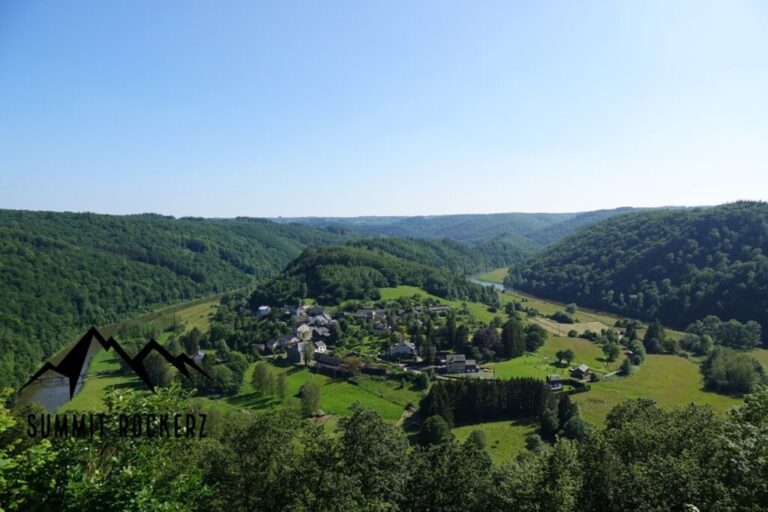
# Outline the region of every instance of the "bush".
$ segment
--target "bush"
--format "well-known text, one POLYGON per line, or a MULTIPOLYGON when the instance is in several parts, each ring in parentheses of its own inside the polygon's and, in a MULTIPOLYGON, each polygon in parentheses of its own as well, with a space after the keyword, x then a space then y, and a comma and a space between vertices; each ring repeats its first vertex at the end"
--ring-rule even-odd
POLYGON ((632 364, 629 358, 625 358, 621 365, 619 369, 619 374, 625 376, 633 375, 635 367, 632 364))
POLYGON ((574 329, 572 329, 567 332, 568 337, 574 338, 578 336, 578 332, 574 329))
POLYGON ((418 437, 419 444, 426 446, 434 444, 439 444, 449 439, 451 435, 449 425, 443 417, 438 415, 433 415, 428 418, 421 427, 418 437))
POLYGON ((746 354, 737 352, 732 349, 724 347, 718 347, 710 355, 702 365, 702 370, 705 376, 705 384, 707 388, 718 391, 743 394, 752 392, 758 384, 765 382, 764 370, 761 364, 746 354))
POLYGON ((568 313, 562 311, 558 311, 550 316, 550 320, 551 319, 559 323, 567 324, 571 324, 575 323, 574 317, 568 313))

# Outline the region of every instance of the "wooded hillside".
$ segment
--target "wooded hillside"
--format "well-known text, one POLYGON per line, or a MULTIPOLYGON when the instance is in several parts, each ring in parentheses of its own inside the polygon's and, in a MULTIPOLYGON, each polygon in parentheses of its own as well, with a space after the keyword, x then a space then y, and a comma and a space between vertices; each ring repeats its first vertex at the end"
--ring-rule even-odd
POLYGON ((306 226, 282 224, 256 219, 210 220, 196 219, 177 219, 156 215, 110 216, 104 215, 0 210, 0 375, 0 387, 23 383, 33 369, 85 327, 113 322, 156 305, 191 299, 242 286, 277 273, 308 244, 336 243, 346 238, 306 226))
POLYGON ((762 324, 764 333, 768 324, 768 204, 759 202, 740 202, 716 207, 679 210, 657 210, 615 217, 596 224, 562 241, 512 271, 507 283, 522 290, 545 297, 646 319, 658 318, 667 325, 683 328, 694 321, 713 314, 722 319, 755 320, 762 324))

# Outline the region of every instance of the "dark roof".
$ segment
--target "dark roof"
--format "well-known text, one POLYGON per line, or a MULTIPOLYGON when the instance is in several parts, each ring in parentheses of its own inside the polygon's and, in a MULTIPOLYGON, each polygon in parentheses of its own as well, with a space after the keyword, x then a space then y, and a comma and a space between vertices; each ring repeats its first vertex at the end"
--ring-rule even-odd
POLYGON ((448 363, 455 362, 466 362, 466 356, 463 354, 452 354, 447 356, 447 361, 448 363))
POLYGON ((325 353, 314 353, 314 359, 319 363, 324 364, 330 366, 337 366, 341 365, 342 361, 338 358, 325 353))

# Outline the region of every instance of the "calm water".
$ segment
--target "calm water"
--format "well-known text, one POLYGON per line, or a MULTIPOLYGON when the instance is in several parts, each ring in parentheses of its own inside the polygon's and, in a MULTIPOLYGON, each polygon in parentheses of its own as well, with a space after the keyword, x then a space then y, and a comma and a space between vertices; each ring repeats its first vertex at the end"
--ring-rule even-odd
POLYGON ((492 287, 501 292, 505 291, 504 285, 498 283, 494 283, 486 281, 480 280, 474 277, 469 277, 469 281, 473 283, 488 287, 492 287))
MULTIPOLYGON (((17 403, 22 404, 34 402, 40 403, 49 413, 53 413, 69 400, 69 380, 55 372, 48 371, 39 379, 22 390, 19 395, 17 403)), ((100 345, 95 340, 91 342, 84 366, 76 387, 75 395, 81 390, 85 375, 89 367, 92 358, 97 351, 101 349, 100 345)), ((55 359, 50 360, 55 364, 59 362, 55 359)), ((62 350, 62 357, 67 352, 62 350)))

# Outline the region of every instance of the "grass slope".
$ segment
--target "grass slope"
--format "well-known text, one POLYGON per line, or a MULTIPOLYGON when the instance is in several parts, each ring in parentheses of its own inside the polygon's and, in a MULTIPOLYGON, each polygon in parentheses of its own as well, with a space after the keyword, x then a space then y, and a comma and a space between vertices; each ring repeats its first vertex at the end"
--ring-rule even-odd
POLYGON ((479 280, 485 281, 493 283, 502 284, 508 273, 509 268, 505 267, 501 267, 481 273, 473 276, 479 280))
POLYGON ((469 436, 472 431, 479 430, 485 434, 486 445, 494 462, 499 463, 513 459, 517 454, 525 448, 525 439, 529 434, 538 432, 538 422, 533 418, 510 421, 506 420, 459 427, 452 430, 457 440, 464 442, 469 436))

